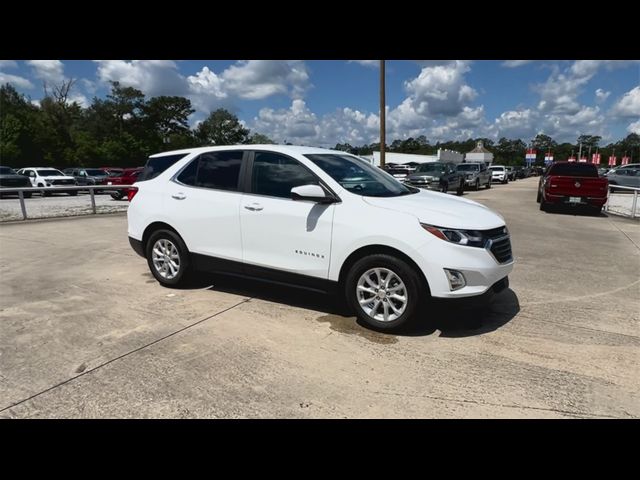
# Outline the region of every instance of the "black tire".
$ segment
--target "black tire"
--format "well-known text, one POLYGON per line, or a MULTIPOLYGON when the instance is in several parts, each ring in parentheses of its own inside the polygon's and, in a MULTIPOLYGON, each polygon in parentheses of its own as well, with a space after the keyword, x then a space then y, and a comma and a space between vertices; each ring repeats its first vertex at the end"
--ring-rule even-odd
MULTIPOLYGON (((349 307, 355 312, 358 319, 370 328, 381 331, 391 331, 407 325, 414 320, 420 304, 426 293, 425 288, 418 273, 404 261, 396 257, 385 254, 374 254, 362 258, 353 265, 347 275, 344 285, 345 298, 349 307), (375 268, 383 268, 392 271, 405 285, 407 301, 405 309, 399 317, 390 321, 381 321, 371 317, 364 311, 358 300, 357 293, 358 280, 365 272, 375 268)), ((380 304, 375 313, 384 305, 380 304)))
POLYGON ((489 180, 486 185, 486 189, 490 189, 492 185, 492 181, 490 180, 489 180))
POLYGON ((541 203, 542 197, 540 190, 538 190, 537 195, 537 200, 536 198, 537 203, 541 203))
POLYGON ((122 192, 118 191, 115 191, 110 194, 113 199, 116 200, 120 200, 124 197, 123 196, 122 192))
POLYGON ((188 249, 179 235, 172 231, 163 229, 155 231, 149 238, 146 245, 145 252, 149 268, 152 274, 160 284, 166 287, 173 288, 181 286, 187 281, 190 274, 190 261, 188 249), (157 241, 165 239, 172 243, 175 247, 178 253, 179 266, 177 274, 172 278, 169 279, 162 276, 160 272, 154 266, 152 254, 153 248, 157 241))
POLYGON ((480 189, 480 181, 481 180, 477 179, 474 187, 474 190, 477 191, 480 189))
POLYGON ((78 195, 78 191, 71 191, 67 193, 71 196, 76 196, 78 195))
POLYGON ((447 185, 446 183, 442 185, 441 189, 441 193, 447 193, 448 191, 448 183, 447 185))
POLYGON ((456 191, 456 195, 458 196, 462 196, 464 193, 464 181, 461 181, 457 190, 456 191))
POLYGON ((502 182, 502 184, 508 184, 509 181, 508 178, 505 178, 502 182))
POLYGON ((547 205, 543 198, 540 202, 539 209, 542 211, 547 212, 547 205))
POLYGON ((23 197, 26 198, 31 198, 32 196, 32 192, 23 192, 23 197))
POLYGON ((48 197, 52 196, 52 192, 44 191, 43 192, 43 196, 48 197))

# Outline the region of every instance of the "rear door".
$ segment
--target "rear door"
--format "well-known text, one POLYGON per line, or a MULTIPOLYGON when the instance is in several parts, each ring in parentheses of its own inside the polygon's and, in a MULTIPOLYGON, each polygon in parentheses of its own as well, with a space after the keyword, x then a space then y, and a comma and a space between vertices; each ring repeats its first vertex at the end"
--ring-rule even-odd
MULTIPOLYGON (((257 150, 248 163, 248 184, 240 206, 243 253, 246 272, 260 275, 260 268, 269 268, 291 273, 326 279, 328 275, 331 249, 331 236, 335 204, 320 204, 310 201, 302 201, 292 200, 290 192, 293 187, 311 184, 320 185, 319 178, 296 159, 279 153, 257 150)), ((282 281, 291 280, 282 273, 282 281)), ((276 272, 267 272, 273 276, 276 272)))
POLYGON ((194 159, 177 174, 168 184, 163 202, 166 214, 182 237, 191 252, 221 259, 242 262, 242 253, 239 214, 239 208, 242 195, 240 188, 240 174, 243 158, 246 154, 244 150, 230 150, 204 153, 194 159))

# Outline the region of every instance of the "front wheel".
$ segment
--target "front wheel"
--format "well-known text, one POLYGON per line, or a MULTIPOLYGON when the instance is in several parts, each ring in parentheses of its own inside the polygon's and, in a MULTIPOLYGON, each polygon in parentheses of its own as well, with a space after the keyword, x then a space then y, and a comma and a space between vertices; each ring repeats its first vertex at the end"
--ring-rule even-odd
POLYGON ((448 184, 443 184, 441 188, 441 193, 447 193, 448 191, 448 184))
POLYGON ((476 180, 474 187, 474 190, 477 191, 480 189, 480 180, 478 180, 480 179, 476 180))
POLYGON ((146 255, 149 267, 151 272, 158 282, 167 287, 175 287, 180 286, 184 282, 189 270, 189 252, 181 237, 171 230, 158 230, 151 235, 146 246, 146 255))
POLYGON ((457 190, 456 191, 456 195, 458 196, 462 196, 464 193, 464 183, 465 182, 461 181, 457 190))
POLYGON ((374 254, 358 260, 352 267, 347 276, 345 283, 345 293, 348 304, 355 312, 359 320, 373 329, 385 331, 394 330, 411 322, 418 308, 420 295, 427 292, 421 292, 421 282, 417 272, 403 260, 386 254, 374 254))
POLYGON ((486 185, 486 189, 490 189, 492 184, 492 182, 493 181, 489 180, 486 185))

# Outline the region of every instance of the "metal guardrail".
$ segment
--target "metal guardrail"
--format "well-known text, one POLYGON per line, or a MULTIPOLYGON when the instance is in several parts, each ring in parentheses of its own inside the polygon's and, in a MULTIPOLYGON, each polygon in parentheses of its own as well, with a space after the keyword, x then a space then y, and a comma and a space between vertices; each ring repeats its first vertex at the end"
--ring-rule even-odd
POLYGON ((613 193, 611 189, 620 190, 628 190, 633 191, 633 197, 631 209, 631 219, 636 218, 636 212, 638 197, 638 193, 640 192, 640 188, 616 185, 611 185, 610 183, 609 188, 609 195, 606 202, 604 206, 605 211, 609 211, 608 207, 609 203, 610 194, 613 193))
POLYGON ((92 210, 94 215, 97 213, 95 201, 95 190, 105 191, 110 190, 116 191, 121 190, 125 190, 135 186, 133 185, 97 185, 75 186, 69 186, 61 185, 54 187, 18 187, 0 188, 0 193, 4 194, 11 193, 18 193, 23 219, 24 220, 28 219, 25 201, 24 192, 39 193, 43 195, 47 192, 57 192, 82 191, 89 190, 92 210))

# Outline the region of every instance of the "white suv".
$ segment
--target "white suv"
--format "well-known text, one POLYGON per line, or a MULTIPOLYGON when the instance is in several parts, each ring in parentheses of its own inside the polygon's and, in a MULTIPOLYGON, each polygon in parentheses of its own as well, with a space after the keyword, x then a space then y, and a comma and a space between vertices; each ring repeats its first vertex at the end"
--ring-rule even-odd
POLYGON ((503 166, 496 165, 494 166, 490 166, 489 169, 492 175, 492 181, 498 181, 506 185, 509 181, 508 170, 503 166))
POLYGON ((54 188, 61 193, 67 193, 73 196, 77 195, 77 190, 64 190, 64 186, 77 186, 77 182, 73 176, 69 176, 54 168, 40 167, 28 167, 22 169, 17 172, 18 174, 28 176, 33 187, 51 187, 41 193, 46 196, 49 196, 54 188))
POLYGON ((469 200, 403 185, 380 169, 352 155, 343 152, 307 147, 267 145, 243 145, 196 148, 153 155, 149 160, 142 179, 136 183, 128 211, 128 236, 133 249, 146 258, 152 274, 164 286, 178 286, 194 268, 266 280, 319 291, 342 293, 359 318, 373 328, 393 330, 413 318, 422 302, 430 297, 455 298, 479 296, 506 289, 513 262, 509 235, 503 217, 484 206, 469 200))

